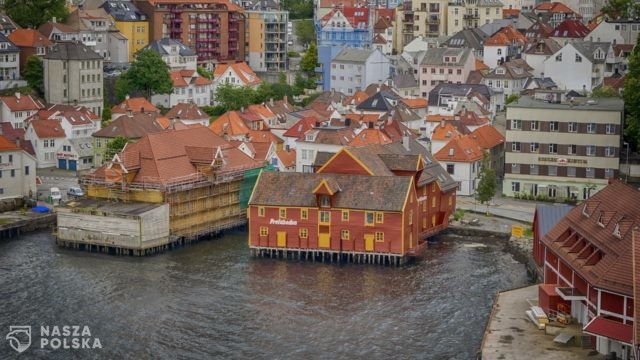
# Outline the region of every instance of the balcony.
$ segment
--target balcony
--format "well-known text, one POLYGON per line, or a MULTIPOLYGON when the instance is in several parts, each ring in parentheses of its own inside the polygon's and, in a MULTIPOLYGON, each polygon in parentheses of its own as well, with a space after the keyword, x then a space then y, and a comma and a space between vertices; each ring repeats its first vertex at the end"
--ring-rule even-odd
POLYGON ((440 19, 439 16, 433 15, 432 15, 428 17, 427 23, 432 24, 438 24, 440 23, 440 19))
POLYGON ((182 18, 178 17, 174 17, 176 18, 171 18, 171 23, 182 23, 182 18))
POLYGON ((463 17, 465 19, 479 19, 479 14, 464 14, 463 17))

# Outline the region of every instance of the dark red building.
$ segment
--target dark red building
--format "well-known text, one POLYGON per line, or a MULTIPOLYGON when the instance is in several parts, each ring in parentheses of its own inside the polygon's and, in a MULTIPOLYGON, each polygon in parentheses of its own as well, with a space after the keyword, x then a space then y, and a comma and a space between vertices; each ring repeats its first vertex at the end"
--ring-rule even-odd
POLYGON ((622 182, 615 181, 570 211, 542 237, 541 244, 544 284, 540 285, 539 304, 547 312, 560 311, 569 314, 584 326, 583 331, 592 336, 593 345, 600 353, 607 354, 615 352, 619 358, 629 359, 632 347, 638 342, 633 338, 635 322, 634 296, 638 283, 634 288, 634 271, 640 276, 633 264, 633 243, 634 231, 640 223, 640 191, 622 182))

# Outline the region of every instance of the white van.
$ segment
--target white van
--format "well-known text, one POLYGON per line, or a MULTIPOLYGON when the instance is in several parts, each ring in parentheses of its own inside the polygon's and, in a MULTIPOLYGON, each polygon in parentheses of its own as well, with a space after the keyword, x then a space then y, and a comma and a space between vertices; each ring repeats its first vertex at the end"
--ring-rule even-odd
POLYGON ((51 187, 50 190, 50 195, 52 200, 55 201, 60 201, 62 198, 62 193, 61 193, 59 188, 55 187, 51 187))

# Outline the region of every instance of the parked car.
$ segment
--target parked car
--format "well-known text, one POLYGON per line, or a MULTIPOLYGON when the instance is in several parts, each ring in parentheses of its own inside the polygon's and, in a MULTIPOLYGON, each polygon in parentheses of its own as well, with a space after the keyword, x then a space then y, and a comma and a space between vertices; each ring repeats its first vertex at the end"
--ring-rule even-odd
POLYGON ((50 197, 52 201, 60 201, 62 198, 62 193, 61 193, 59 188, 55 187, 51 187, 50 190, 50 197))
POLYGON ((67 192, 67 195, 70 197, 80 197, 84 196, 84 194, 83 190, 79 187, 70 187, 67 192))

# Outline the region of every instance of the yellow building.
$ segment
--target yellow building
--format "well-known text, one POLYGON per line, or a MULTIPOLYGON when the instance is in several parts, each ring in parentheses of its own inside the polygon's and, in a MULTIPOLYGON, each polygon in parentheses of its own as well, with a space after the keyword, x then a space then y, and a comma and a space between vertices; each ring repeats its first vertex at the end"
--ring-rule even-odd
POLYGON ((129 47, 129 62, 133 61, 136 52, 149 44, 149 24, 147 16, 139 10, 131 1, 121 0, 106 0, 102 6, 105 10, 115 21, 115 25, 122 34, 128 39, 129 47))
POLYGON ((288 26, 288 12, 269 9, 256 10, 246 11, 247 20, 246 21, 247 45, 245 54, 247 54, 246 59, 250 67, 255 71, 261 72, 268 71, 273 71, 277 72, 286 70, 287 64, 287 51, 290 35, 292 28, 288 26))

